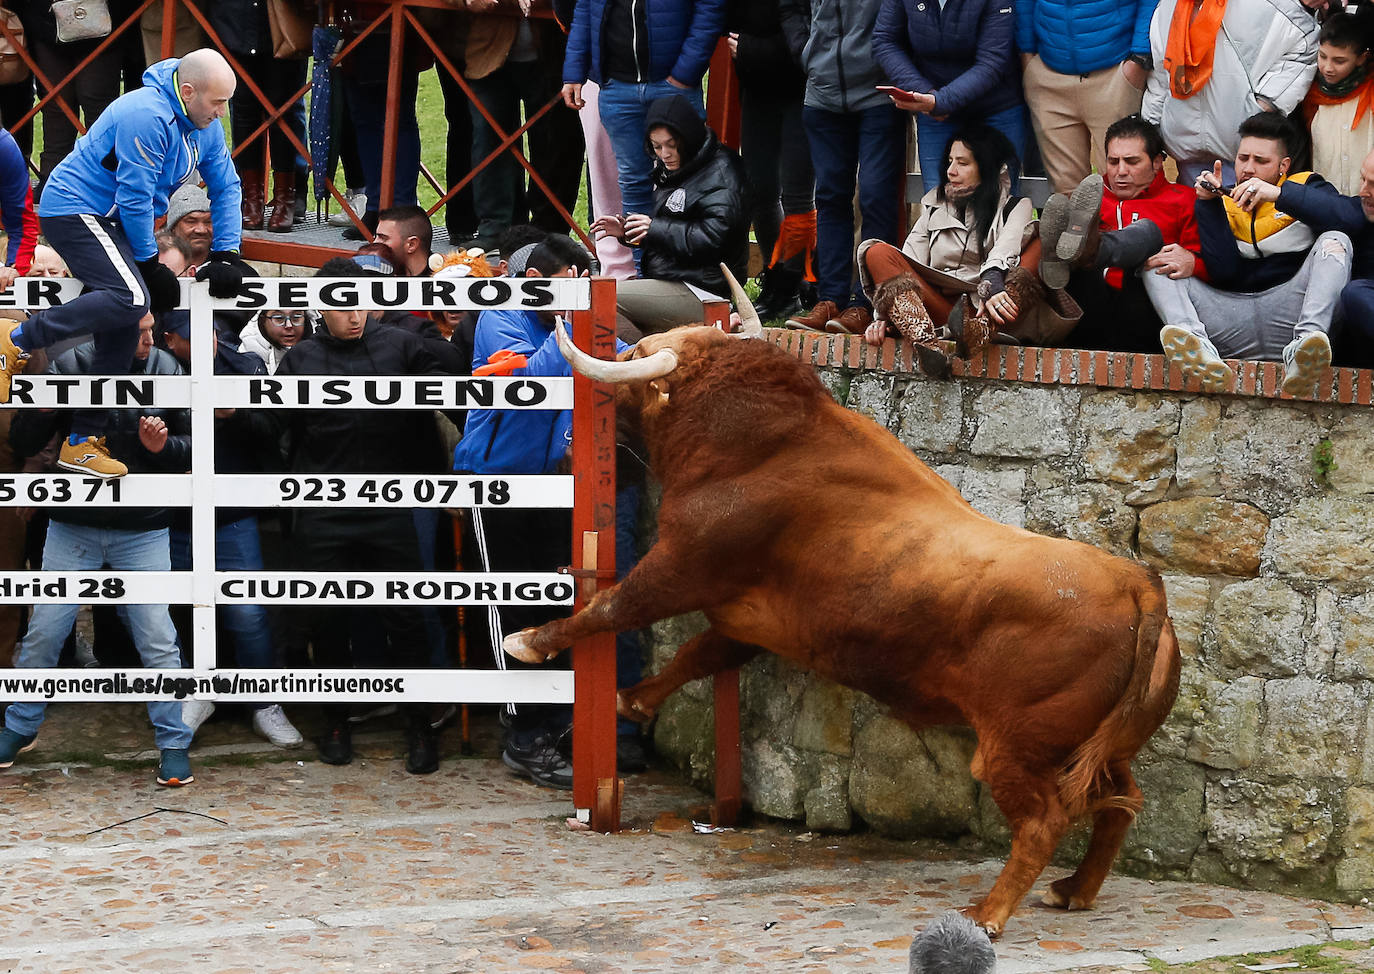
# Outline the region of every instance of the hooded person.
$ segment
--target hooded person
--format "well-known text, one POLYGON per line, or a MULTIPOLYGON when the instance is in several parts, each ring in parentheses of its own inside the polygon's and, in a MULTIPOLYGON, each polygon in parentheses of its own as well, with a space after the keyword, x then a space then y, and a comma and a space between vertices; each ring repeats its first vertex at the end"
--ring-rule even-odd
POLYGON ((701 121, 690 101, 678 94, 654 100, 646 114, 646 150, 656 158, 653 170, 654 200, 651 214, 606 215, 593 222, 592 228, 598 235, 612 235, 641 250, 642 279, 620 282, 617 291, 618 310, 641 330, 651 334, 702 320, 701 300, 722 300, 731 292, 719 265, 724 264, 741 280, 747 276, 750 216, 748 183, 740 159, 701 121))
POLYGON ((252 318, 240 334, 240 351, 257 356, 264 364, 269 374, 274 374, 286 353, 299 342, 314 333, 320 322, 318 311, 287 311, 272 309, 263 309, 252 318))

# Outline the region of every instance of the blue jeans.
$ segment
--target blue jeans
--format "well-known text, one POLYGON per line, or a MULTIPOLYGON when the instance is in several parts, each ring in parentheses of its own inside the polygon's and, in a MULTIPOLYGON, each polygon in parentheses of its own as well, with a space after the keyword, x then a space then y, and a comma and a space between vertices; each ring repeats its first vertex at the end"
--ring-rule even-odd
MULTIPOLYGON (((274 646, 266 607, 258 604, 223 604, 217 607, 217 620, 233 638, 237 665, 241 668, 274 668, 280 665, 274 646)), ((261 571, 264 566, 261 552, 257 518, 251 516, 217 526, 215 536, 216 569, 222 571, 261 571)), ((170 533, 172 570, 189 571, 192 565, 189 531, 174 530, 170 533)))
MULTIPOLYGON (((345 63, 353 69, 342 76, 349 110, 353 115, 359 154, 366 180, 367 209, 374 212, 384 208, 381 197, 382 155, 386 116, 387 87, 390 58, 389 35, 374 33, 361 42, 345 63)), ((416 113, 418 72, 408 65, 403 65, 400 76, 400 94, 395 163, 394 197, 390 206, 414 205, 417 201, 417 187, 421 160, 419 128, 416 113)))
MULTIPOLYGON (((925 193, 938 186, 945 166, 944 155, 947 142, 969 122, 938 121, 923 114, 916 117, 919 162, 925 193)), ((1005 135, 1011 143, 1019 163, 1024 160, 1028 135, 1028 119, 1025 105, 1016 105, 988 116, 980 121, 1005 135)), ((1019 186, 1020 164, 1012 170, 1012 188, 1014 194, 1019 186)))
MULTIPOLYGON (((681 89, 665 81, 639 84, 608 80, 600 88, 598 105, 602 123, 611 141, 616 159, 623 213, 652 213, 653 191, 651 176, 653 161, 647 149, 646 115, 649 104, 659 98, 677 94, 684 96, 693 104, 701 117, 705 117, 704 100, 700 85, 693 89, 681 89)), ((638 265, 638 249, 634 254, 638 265)))
POLYGON ((816 178, 818 298, 836 302, 840 308, 868 304, 855 278, 854 253, 853 198, 858 184, 863 239, 878 239, 899 246, 899 186, 904 174, 907 114, 889 105, 850 113, 840 113, 804 106, 803 116, 816 178))
MULTIPOLYGON (((435 571, 437 551, 437 534, 441 512, 438 508, 414 508, 412 512, 423 570, 431 573, 435 571)), ((445 630, 439 609, 434 606, 423 606, 420 610, 424 623, 430 658, 428 665, 435 668, 447 668, 451 665, 448 656, 445 630)))
MULTIPOLYGON (((622 581, 639 560, 637 547, 638 521, 642 491, 640 485, 632 484, 620 488, 616 494, 616 558, 617 582, 622 581)), ((617 633, 616 640, 617 688, 628 688, 637 685, 642 680, 643 652, 640 630, 617 633)), ((640 730, 639 723, 620 716, 617 721, 618 734, 622 736, 637 736, 640 730)))
POLYGON ((1332 336, 1337 360, 1340 364, 1363 368, 1374 368, 1374 281, 1366 279, 1354 280, 1342 290, 1339 301, 1337 316, 1339 328, 1332 336))
MULTIPOLYGON (((43 569, 54 571, 97 571, 107 562, 115 571, 166 571, 171 568, 168 530, 132 531, 81 526, 54 520, 49 525, 43 553, 43 569)), ((80 606, 76 604, 35 604, 28 629, 14 656, 15 668, 56 668, 63 644, 71 631, 80 606)), ((124 605, 124 618, 146 669, 176 669, 181 666, 176 636, 167 605, 124 605)), ((188 748, 193 734, 181 720, 181 701, 150 701, 147 705, 158 749, 188 748)), ((19 735, 35 735, 44 719, 46 702, 20 702, 11 704, 5 712, 5 727, 19 735)))

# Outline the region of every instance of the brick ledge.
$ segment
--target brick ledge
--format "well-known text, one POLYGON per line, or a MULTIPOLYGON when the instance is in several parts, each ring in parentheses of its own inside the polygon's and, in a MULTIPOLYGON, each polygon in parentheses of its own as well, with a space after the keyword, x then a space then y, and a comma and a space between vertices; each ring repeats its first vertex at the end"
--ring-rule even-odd
MULTIPOLYGON (((1203 393, 1197 380, 1184 380, 1179 368, 1167 364, 1161 354, 1149 354, 1091 351, 1071 349, 994 345, 968 360, 952 356, 952 375, 1047 384, 1080 385, 1137 390, 1203 393)), ((887 338, 881 347, 868 346, 859 335, 844 336, 785 329, 765 329, 765 339, 812 365, 911 373, 918 371, 910 342, 887 338)), ((1224 394, 1293 401, 1369 406, 1374 398, 1374 371, 1335 367, 1310 399, 1287 396, 1279 392, 1283 371, 1282 364, 1273 362, 1227 360, 1238 376, 1235 391, 1224 394)))

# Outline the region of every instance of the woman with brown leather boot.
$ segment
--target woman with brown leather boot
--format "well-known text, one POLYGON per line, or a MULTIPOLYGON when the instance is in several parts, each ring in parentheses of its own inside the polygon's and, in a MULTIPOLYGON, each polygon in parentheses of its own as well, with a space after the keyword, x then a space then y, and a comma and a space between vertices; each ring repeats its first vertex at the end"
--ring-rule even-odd
POLYGON ((920 217, 900 250, 878 240, 863 241, 858 252, 862 284, 874 303, 877 319, 864 335, 867 342, 876 345, 896 334, 914 343, 923 372, 942 376, 948 369, 948 358, 939 339, 942 326, 957 340, 959 355, 974 355, 1002 333, 1043 342, 1055 332, 1066 333, 1077 319, 1076 310, 1063 294, 1049 295, 1035 273, 1040 251, 1031 201, 1011 194, 1011 174, 1019 164, 1009 140, 999 132, 985 125, 970 125, 956 134, 945 148, 940 184, 920 201, 920 217))

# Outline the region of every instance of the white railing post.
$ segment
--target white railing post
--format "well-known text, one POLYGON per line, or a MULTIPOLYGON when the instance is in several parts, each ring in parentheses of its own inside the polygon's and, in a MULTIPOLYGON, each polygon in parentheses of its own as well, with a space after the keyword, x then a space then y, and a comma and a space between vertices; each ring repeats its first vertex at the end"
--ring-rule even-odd
POLYGON ((215 401, 213 314, 207 283, 192 283, 186 289, 190 297, 192 489, 191 523, 192 609, 194 640, 193 669, 202 672, 216 669, 216 583, 215 530, 216 526, 214 424, 215 401))

